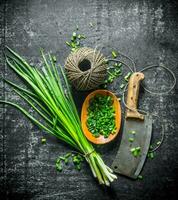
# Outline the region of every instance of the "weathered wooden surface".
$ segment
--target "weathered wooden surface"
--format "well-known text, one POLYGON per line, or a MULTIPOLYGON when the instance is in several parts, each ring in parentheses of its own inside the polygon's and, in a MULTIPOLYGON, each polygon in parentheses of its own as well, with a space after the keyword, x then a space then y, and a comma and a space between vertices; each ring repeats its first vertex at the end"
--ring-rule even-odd
MULTIPOLYGON (((0 75, 23 85, 16 75, 5 65, 3 53, 6 44, 29 60, 31 64, 40 64, 39 55, 39 48, 41 47, 56 54, 62 65, 69 51, 65 43, 70 37, 77 24, 82 32, 88 37, 83 44, 90 47, 99 46, 107 57, 113 49, 117 49, 133 58, 139 70, 149 64, 164 64, 175 72, 178 78, 178 15, 177 11, 178 5, 175 1, 161 1, 103 0, 49 0, 1 0, 0 5, 0 75), (90 21, 94 24, 93 29, 89 25, 90 21)), ((165 139, 155 158, 147 161, 142 172, 143 181, 135 181, 119 176, 110 189, 103 188, 94 180, 86 162, 79 173, 71 166, 66 167, 61 174, 55 171, 55 158, 71 150, 65 145, 60 143, 57 139, 50 137, 36 127, 20 113, 9 106, 5 108, 1 105, 0 110, 0 189, 0 199, 60 199, 64 200, 75 199, 96 199, 100 200, 117 199, 121 200, 166 199, 176 199, 178 162, 178 136, 177 132, 178 128, 178 86, 169 95, 159 96, 142 93, 140 107, 160 116, 159 120, 155 122, 154 136, 158 138, 159 125, 164 124, 165 128, 165 139), (44 134, 47 139, 47 145, 41 145, 41 139, 44 134)), ((164 73, 159 69, 146 72, 146 85, 155 90, 164 89, 170 86, 171 80, 168 74, 164 73)), ((98 148, 107 164, 110 165, 118 148, 119 136, 115 142, 107 146, 98 148)), ((1 80, 0 85, 0 97, 24 104, 1 80)), ((79 110, 86 94, 73 91, 79 110)), ((111 89, 119 91, 119 80, 112 85, 111 89)))

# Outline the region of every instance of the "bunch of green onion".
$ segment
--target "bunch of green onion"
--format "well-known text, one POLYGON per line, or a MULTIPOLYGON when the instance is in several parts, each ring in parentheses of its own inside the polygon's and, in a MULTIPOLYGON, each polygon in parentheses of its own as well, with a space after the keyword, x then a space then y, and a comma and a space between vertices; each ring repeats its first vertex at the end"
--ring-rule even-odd
POLYGON ((91 143, 88 142, 82 131, 80 119, 73 99, 71 93, 69 84, 65 74, 62 67, 59 65, 59 72, 56 62, 56 57, 49 54, 45 56, 42 50, 41 51, 42 56, 44 63, 44 65, 41 71, 36 68, 29 65, 25 60, 12 50, 7 47, 6 60, 7 64, 27 83, 28 89, 23 88, 14 83, 10 81, 5 79, 5 81, 13 87, 15 92, 30 105, 33 109, 41 118, 43 122, 42 122, 36 118, 26 110, 17 104, 12 102, 6 101, 0 101, 0 103, 5 103, 13 106, 19 110, 24 114, 31 120, 41 128, 48 132, 50 134, 55 136, 70 145, 82 154, 83 154, 90 167, 93 174, 98 180, 100 184, 104 184, 109 186, 112 181, 117 178, 113 173, 113 172, 103 161, 101 157, 94 149, 91 143))

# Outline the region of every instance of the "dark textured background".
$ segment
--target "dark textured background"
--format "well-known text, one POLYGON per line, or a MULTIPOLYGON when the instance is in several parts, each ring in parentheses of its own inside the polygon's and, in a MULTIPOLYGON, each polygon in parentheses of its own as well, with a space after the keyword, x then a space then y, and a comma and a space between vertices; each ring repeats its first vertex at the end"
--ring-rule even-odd
MULTIPOLYGON (((117 49, 132 57, 135 61, 139 70, 149 64, 163 64, 172 69, 178 78, 178 5, 176 1, 150 0, 112 0, 22 0, 0 0, 0 75, 22 85, 20 79, 5 65, 3 53, 6 44, 29 60, 31 64, 40 64, 39 53, 40 47, 57 55, 58 60, 63 64, 66 57, 70 51, 64 42, 69 39, 76 25, 87 37, 83 45, 93 47, 98 46, 106 56, 110 54, 111 49, 117 49), (89 25, 90 21, 94 24, 93 29, 89 25)), ((58 140, 47 135, 41 131, 16 110, 10 107, 0 107, 0 192, 0 199, 59 199, 64 200, 77 199, 96 199, 100 200, 116 199, 125 200, 164 199, 169 200, 176 199, 178 162, 178 96, 177 87, 168 95, 160 96, 152 95, 143 92, 141 96, 140 107, 160 116, 160 120, 154 120, 154 138, 158 137, 161 124, 165 126, 165 139, 155 158, 147 161, 142 172, 144 179, 140 181, 135 181, 119 176, 118 180, 113 183, 110 190, 99 186, 92 176, 89 168, 85 162, 80 173, 69 164, 60 175, 55 169, 55 159, 70 150, 66 145, 62 144, 58 140), (47 145, 41 145, 41 139, 44 134, 47 139, 47 145)), ((166 89, 171 83, 171 77, 159 69, 146 71, 145 84, 154 90, 166 89)), ((119 136, 114 143, 98 148, 107 164, 110 165, 118 148, 119 136)), ((1 80, 0 85, 0 97, 24 104, 1 80)), ((74 91, 75 99, 80 110, 81 105, 87 93, 78 93, 74 91)), ((119 92, 119 79, 110 88, 119 92)))

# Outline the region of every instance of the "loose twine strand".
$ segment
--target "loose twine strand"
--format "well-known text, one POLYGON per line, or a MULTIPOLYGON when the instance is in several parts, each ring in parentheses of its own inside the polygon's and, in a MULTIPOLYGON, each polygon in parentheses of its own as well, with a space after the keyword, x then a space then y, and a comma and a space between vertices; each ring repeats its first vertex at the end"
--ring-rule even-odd
MULTIPOLYGON (((163 65, 150 65, 146 67, 139 71, 138 72, 143 72, 149 69, 156 68, 160 67, 168 71, 171 75, 173 79, 173 83, 171 87, 166 91, 162 92, 154 92, 150 90, 141 84, 144 90, 149 93, 155 95, 163 95, 167 94, 173 90, 177 82, 176 77, 172 70, 171 70, 163 65)), ((159 115, 151 113, 148 113, 150 112, 139 109, 134 109, 128 106, 125 101, 125 94, 127 90, 128 86, 128 84, 127 83, 122 94, 122 99, 124 106, 128 109, 133 110, 131 111, 136 111, 136 110, 140 112, 145 115, 151 115, 157 117, 159 119, 160 119, 159 115)), ((129 60, 130 60, 133 65, 133 70, 130 66, 118 59, 113 59, 109 58, 108 61, 113 61, 121 63, 129 69, 132 73, 137 72, 135 63, 131 58, 119 52, 118 51, 119 55, 123 56, 129 60)), ((165 133, 164 128, 164 126, 162 125, 161 137, 159 144, 157 144, 157 146, 151 150, 149 150, 149 152, 153 152, 157 150, 162 144, 164 140, 165 133)))

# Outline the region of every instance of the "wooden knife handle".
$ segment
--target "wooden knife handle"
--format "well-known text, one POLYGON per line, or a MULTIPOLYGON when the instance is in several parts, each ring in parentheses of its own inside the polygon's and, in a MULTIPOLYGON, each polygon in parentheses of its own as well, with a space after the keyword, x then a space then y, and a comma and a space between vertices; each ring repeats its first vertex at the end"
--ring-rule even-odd
POLYGON ((144 120, 144 115, 140 114, 137 110, 138 99, 140 86, 140 81, 144 79, 144 74, 139 72, 136 72, 132 74, 129 80, 128 88, 127 99, 126 101, 128 108, 126 108, 126 113, 125 117, 128 118, 134 118, 142 120, 144 120), (132 109, 129 109, 130 108, 132 109))

